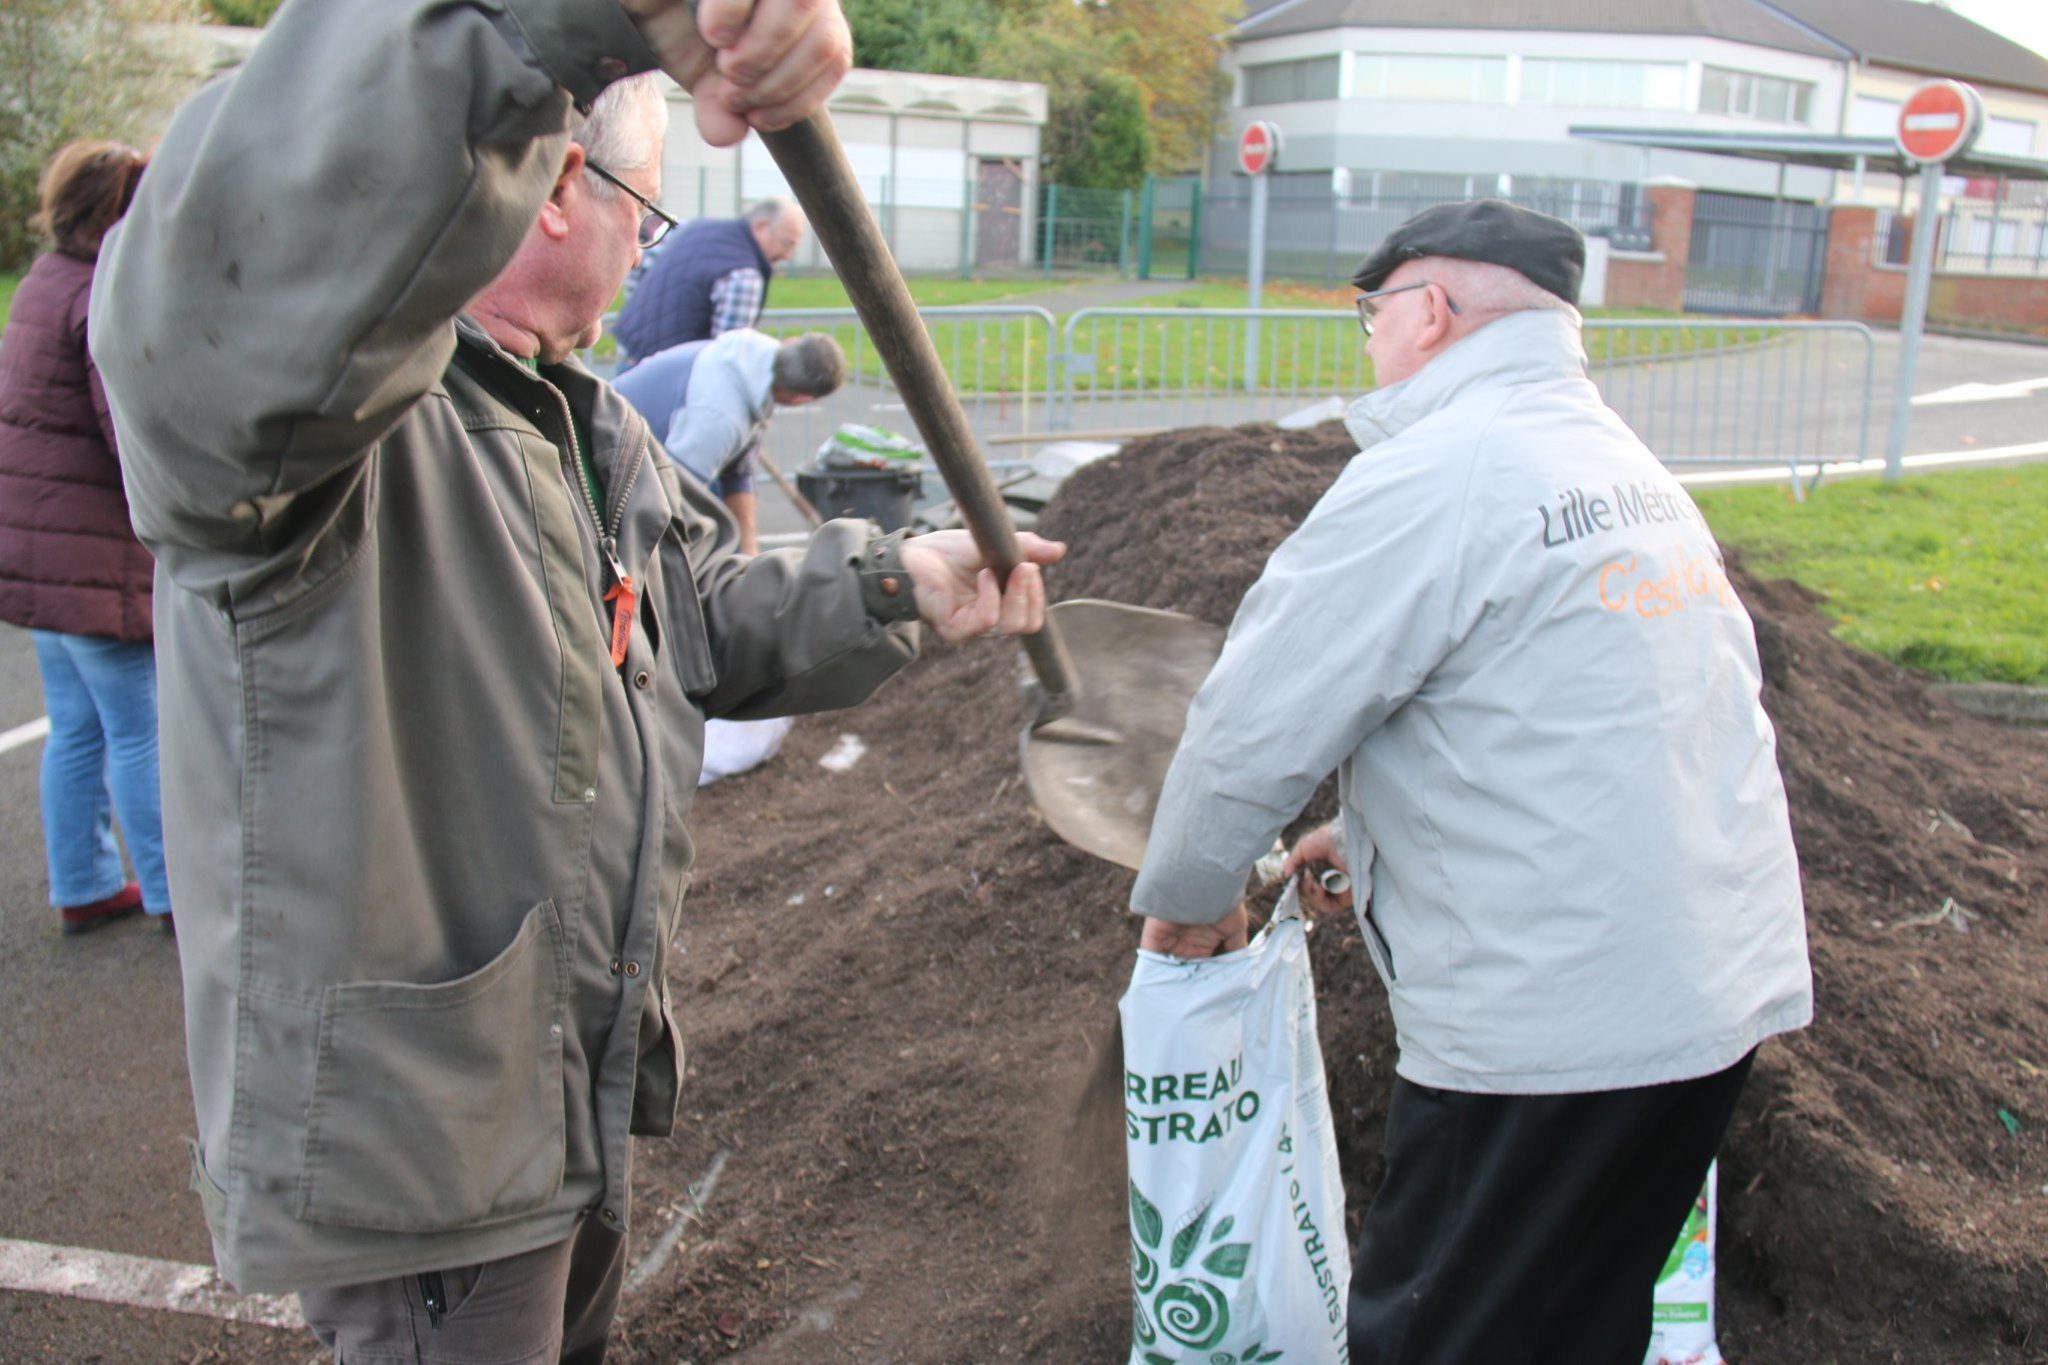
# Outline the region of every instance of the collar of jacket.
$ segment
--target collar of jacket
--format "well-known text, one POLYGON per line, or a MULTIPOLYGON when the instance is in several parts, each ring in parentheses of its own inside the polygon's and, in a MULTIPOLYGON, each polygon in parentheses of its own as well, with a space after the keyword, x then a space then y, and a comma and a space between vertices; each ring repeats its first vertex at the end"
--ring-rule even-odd
POLYGON ((616 536, 620 560, 637 574, 673 512, 652 467, 652 440, 643 418, 610 385, 598 379, 573 355, 558 365, 542 367, 550 374, 533 372, 503 348, 469 315, 456 317, 458 344, 484 360, 501 402, 510 394, 558 393, 572 404, 585 403, 590 414, 590 458, 604 484, 603 531, 616 536), (622 457, 637 457, 639 466, 622 470, 622 457))
POLYGON ((1528 310, 1508 314, 1466 336, 1407 379, 1360 397, 1347 408, 1344 423, 1362 451, 1396 435, 1446 406, 1474 387, 1565 379, 1584 379, 1586 362, 1578 313, 1550 310, 1528 310))

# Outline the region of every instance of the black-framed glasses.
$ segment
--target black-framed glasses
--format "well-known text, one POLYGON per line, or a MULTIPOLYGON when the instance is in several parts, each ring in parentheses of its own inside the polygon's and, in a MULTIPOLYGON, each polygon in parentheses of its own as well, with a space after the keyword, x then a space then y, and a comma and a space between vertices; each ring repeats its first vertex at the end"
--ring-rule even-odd
MULTIPOLYGON (((1362 331, 1368 337, 1372 336, 1373 322, 1379 307, 1379 300, 1392 295, 1428 287, 1435 282, 1426 280, 1360 294, 1355 301, 1362 331)), ((1453 316, 1461 315, 1461 309, 1445 291, 1445 302, 1453 316)))
POLYGON ((650 250, 662 240, 670 230, 678 226, 678 220, 615 175, 593 161, 585 160, 584 168, 628 195, 640 204, 645 211, 638 225, 637 240, 641 250, 650 250))

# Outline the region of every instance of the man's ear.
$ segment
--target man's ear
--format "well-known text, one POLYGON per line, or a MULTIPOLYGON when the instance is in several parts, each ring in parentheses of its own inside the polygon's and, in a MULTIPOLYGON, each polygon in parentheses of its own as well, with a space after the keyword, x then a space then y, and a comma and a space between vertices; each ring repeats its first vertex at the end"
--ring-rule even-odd
POLYGON ((586 192, 581 176, 587 157, 582 146, 572 142, 566 150, 561 171, 540 211, 537 224, 543 235, 554 241, 564 240, 569 233, 569 211, 572 200, 586 192))
POLYGON ((1448 308, 1449 296, 1439 285, 1431 284, 1422 291, 1426 303, 1427 313, 1415 339, 1418 349, 1432 351, 1443 346, 1450 340, 1455 318, 1448 308))

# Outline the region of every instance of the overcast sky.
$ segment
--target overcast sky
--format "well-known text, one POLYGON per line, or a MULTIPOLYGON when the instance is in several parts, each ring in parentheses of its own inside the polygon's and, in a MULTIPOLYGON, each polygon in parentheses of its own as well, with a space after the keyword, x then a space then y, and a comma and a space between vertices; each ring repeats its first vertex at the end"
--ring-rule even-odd
POLYGON ((2048 57, 2048 0, 1949 0, 1948 7, 1978 23, 2048 57))

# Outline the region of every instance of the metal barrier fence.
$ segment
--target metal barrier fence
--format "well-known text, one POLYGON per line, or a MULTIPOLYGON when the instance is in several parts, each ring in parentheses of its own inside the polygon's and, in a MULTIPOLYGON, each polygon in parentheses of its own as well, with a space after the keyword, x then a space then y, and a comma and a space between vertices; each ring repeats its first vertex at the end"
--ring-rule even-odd
MULTIPOLYGON (((935 306, 919 309, 943 366, 953 381, 971 428, 990 446, 1026 445, 1046 435, 1057 419, 1052 404, 1059 361, 1055 318, 1048 310, 1028 306, 935 306)), ((847 355, 849 381, 837 392, 813 403, 779 409, 764 441, 764 452, 785 474, 806 463, 837 427, 850 422, 916 434, 881 359, 852 308, 802 310, 772 309, 762 313, 759 328, 779 337, 815 331, 833 335, 847 355)))
MULTIPOLYGON (((1608 403, 1667 465, 1803 464, 1858 460, 1868 457, 1875 368, 1875 337, 1861 323, 1689 318, 1680 321, 1591 319, 1584 325, 1590 375, 1608 403)), ((1794 492, 1802 495, 1794 469, 1794 492)))
MULTIPOLYGON (((1959 199, 1952 201, 1937 223, 1935 270, 1946 273, 2034 277, 2048 276, 2048 203, 1959 199)), ((1912 218, 1890 209, 1879 210, 1876 227, 1883 263, 1902 266, 1908 263, 1912 218)))
MULTIPOLYGON (((1083 309, 1059 326, 1044 308, 1012 307, 929 307, 921 312, 974 429, 999 472, 1021 470, 1039 447, 1061 440, 1121 440, 1165 429, 1285 419, 1300 426, 1340 417, 1348 402, 1371 387, 1370 369, 1354 311, 1316 309, 1083 309)), ((1786 466, 1798 487, 1796 465, 1861 460, 1869 455, 1876 338, 1858 323, 1687 318, 1674 320, 1589 319, 1583 328, 1590 375, 1609 404, 1667 465, 1786 466)), ((777 336, 820 330, 838 337, 849 358, 849 383, 826 400, 783 410, 771 426, 765 452, 785 474, 805 464, 839 424, 853 422, 913 433, 907 414, 853 309, 770 310, 760 325, 777 336)))
MULTIPOLYGON (((1591 376, 1609 405, 1669 464, 1768 464, 1859 459, 1867 456, 1876 346, 1871 330, 1858 323, 1688 319, 1680 320, 1588 320, 1583 331, 1591 376)), ((1075 313, 1066 322, 1061 415, 1065 432, 1119 437, 1131 431, 1264 420, 1333 418, 1371 385, 1364 347, 1351 310, 1088 309, 1075 313)))

